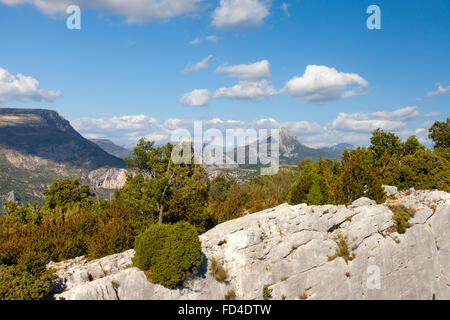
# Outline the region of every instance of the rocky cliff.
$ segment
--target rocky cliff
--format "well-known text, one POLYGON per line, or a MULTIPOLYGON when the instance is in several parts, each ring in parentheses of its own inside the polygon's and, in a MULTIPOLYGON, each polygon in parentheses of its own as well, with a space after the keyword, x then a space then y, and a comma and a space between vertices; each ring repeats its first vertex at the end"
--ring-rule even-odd
POLYGON ((56 299, 223 299, 229 290, 234 290, 238 299, 261 299, 265 285, 275 299, 450 299, 450 194, 442 191, 419 191, 409 190, 398 193, 394 187, 386 187, 389 197, 385 204, 378 205, 366 198, 357 199, 351 206, 308 206, 304 204, 292 206, 285 204, 218 225, 200 236, 204 257, 203 266, 187 279, 183 287, 172 290, 148 282, 144 273, 131 265, 132 250, 88 262, 83 257, 60 263, 52 263, 48 266, 55 269, 59 277, 55 282, 54 290, 56 299), (393 213, 398 207, 411 213, 410 226, 403 235, 395 231, 393 213), (223 283, 217 282, 207 269, 213 257, 227 270, 228 280, 223 283))

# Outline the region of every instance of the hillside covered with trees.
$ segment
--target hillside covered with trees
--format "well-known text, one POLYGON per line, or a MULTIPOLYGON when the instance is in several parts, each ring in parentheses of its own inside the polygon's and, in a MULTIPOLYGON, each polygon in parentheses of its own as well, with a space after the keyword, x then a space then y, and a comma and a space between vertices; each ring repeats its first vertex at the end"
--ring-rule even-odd
POLYGON ((282 167, 275 176, 260 176, 245 183, 239 183, 224 174, 209 181, 206 171, 198 165, 175 164, 170 157, 175 146, 168 144, 157 148, 152 141, 141 140, 134 149, 131 157, 125 159, 129 170, 126 186, 116 191, 113 201, 95 200, 89 186, 83 185, 77 180, 56 180, 44 193, 46 200, 42 205, 26 204, 21 207, 11 202, 6 203, 7 213, 0 217, 0 299, 44 299, 48 297, 53 276, 51 270, 46 270, 46 265, 51 261, 59 261, 85 255, 91 260, 132 248, 136 249, 135 265, 147 271, 150 280, 172 288, 179 285, 192 266, 199 266, 201 262, 200 246, 197 235, 221 223, 286 202, 290 204, 307 203, 312 205, 329 204, 348 204, 363 196, 381 203, 387 198, 382 185, 395 185, 401 190, 411 188, 450 191, 450 118, 443 122, 437 122, 428 130, 434 143, 434 150, 429 150, 413 136, 403 141, 393 133, 375 129, 372 135, 369 146, 344 151, 340 160, 321 159, 317 161, 303 160, 295 167, 282 167))

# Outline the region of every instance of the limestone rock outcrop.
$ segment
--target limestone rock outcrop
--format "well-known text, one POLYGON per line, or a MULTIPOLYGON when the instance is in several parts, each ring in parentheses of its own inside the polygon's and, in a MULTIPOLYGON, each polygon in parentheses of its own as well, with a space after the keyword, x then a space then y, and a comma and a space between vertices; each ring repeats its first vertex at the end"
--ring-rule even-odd
POLYGON ((237 299, 262 299, 263 288, 267 285, 274 299, 450 299, 450 194, 442 191, 421 191, 409 190, 398 192, 392 190, 386 203, 379 205, 367 198, 358 199, 349 206, 338 205, 308 206, 304 204, 292 206, 285 204, 221 224, 200 236, 204 256, 203 263, 196 274, 189 276, 182 287, 170 290, 159 285, 148 282, 144 273, 131 265, 133 250, 89 262, 82 258, 48 266, 57 269, 58 279, 55 286, 55 299, 222 299, 231 290, 235 291, 237 299), (397 234, 392 212, 397 210, 406 210, 411 214, 410 225, 404 234, 397 234), (211 274, 208 267, 213 257, 226 269, 229 278, 223 283, 217 282, 211 274))
POLYGON ((111 190, 120 189, 125 185, 127 177, 127 170, 118 168, 100 168, 89 173, 88 178, 90 182, 91 187, 95 190, 99 188, 111 190))

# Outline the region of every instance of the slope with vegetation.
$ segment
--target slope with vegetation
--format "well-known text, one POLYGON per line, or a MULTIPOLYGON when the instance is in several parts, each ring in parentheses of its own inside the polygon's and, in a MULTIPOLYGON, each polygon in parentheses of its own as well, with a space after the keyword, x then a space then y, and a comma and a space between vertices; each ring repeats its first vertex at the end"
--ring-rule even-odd
MULTIPOLYGON (((135 246, 140 255, 134 263, 146 271, 148 279, 172 287, 182 282, 184 276, 198 268, 201 262, 197 235, 206 231, 221 223, 288 202, 292 204, 306 203, 311 205, 350 204, 362 197, 368 197, 381 204, 387 199, 382 184, 396 185, 401 190, 412 188, 450 191, 449 172, 449 136, 450 124, 448 118, 446 122, 437 122, 430 130, 430 136, 436 144, 434 151, 427 150, 413 136, 403 142, 394 134, 378 130, 374 131, 370 147, 344 151, 341 160, 301 161, 296 168, 282 167, 279 173, 273 176, 260 176, 244 184, 235 181, 225 176, 220 176, 210 181, 204 169, 194 164, 177 164, 172 161, 171 154, 177 146, 169 144, 157 147, 151 142, 141 140, 133 151, 133 156, 126 161, 130 171, 125 186, 116 192, 115 199, 108 201, 95 201, 89 187, 81 185, 78 180, 55 181, 45 192, 46 201, 41 205, 26 204, 21 207, 13 203, 6 203, 7 214, 0 218, 0 299, 31 299, 46 298, 50 292, 52 277, 45 267, 50 261, 60 261, 85 255, 89 260, 124 251, 135 246), (145 233, 148 228, 167 237, 167 242, 153 242, 152 237, 145 233), (151 241, 155 245, 148 250, 142 244, 151 241), (174 236, 168 236, 172 228, 180 231, 174 236), (11 280, 18 285, 11 286, 11 280), (166 264, 171 260, 171 268, 166 264), (188 253, 189 259, 184 260, 188 253)), ((399 232, 406 231, 412 214, 409 218, 402 213, 397 213, 396 224, 399 232)), ((331 221, 336 213, 329 208, 322 211, 322 215, 331 221)), ((219 239, 224 247, 229 244, 229 240, 219 239)), ((270 235, 261 232, 261 240, 270 235)))
MULTIPOLYGON (((12 191, 21 199, 26 202, 37 202, 41 204, 44 200, 42 191, 50 185, 53 180, 77 177, 83 181, 87 183, 89 171, 102 167, 125 167, 124 161, 102 150, 99 146, 83 137, 74 129, 67 120, 54 111, 49 110, 33 109, 0 108, 0 197, 12 191)), ((0 205, 0 213, 4 209, 0 205)))

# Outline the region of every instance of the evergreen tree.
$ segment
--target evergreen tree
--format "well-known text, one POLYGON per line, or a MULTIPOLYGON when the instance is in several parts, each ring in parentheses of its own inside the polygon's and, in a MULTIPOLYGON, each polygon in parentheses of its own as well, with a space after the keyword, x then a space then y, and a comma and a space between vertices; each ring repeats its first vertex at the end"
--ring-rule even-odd
POLYGON ((369 197, 375 200, 379 203, 383 202, 385 198, 385 194, 380 181, 377 177, 377 170, 372 166, 373 160, 372 152, 365 148, 359 148, 349 152, 348 150, 344 151, 342 161, 342 171, 337 185, 338 187, 338 202, 347 204, 361 197, 369 197))
POLYGON ((450 119, 448 116, 446 120, 446 121, 441 122, 437 121, 433 124, 431 128, 429 128, 429 138, 431 138, 435 144, 435 148, 450 148, 450 119))
POLYGON ((372 132, 372 136, 370 140, 371 144, 369 148, 371 150, 374 157, 374 163, 378 165, 382 156, 387 151, 391 157, 401 157, 403 150, 403 146, 400 139, 393 133, 389 132, 385 132, 379 128, 372 132))
POLYGON ((425 146, 420 143, 416 137, 417 136, 412 135, 404 142, 403 147, 403 155, 411 155, 415 153, 420 150, 425 150, 425 146))
POLYGON ((80 185, 79 179, 65 179, 63 180, 54 180, 49 189, 43 191, 46 200, 42 207, 43 210, 53 210, 58 209, 65 213, 69 209, 77 206, 84 208, 93 204, 93 193, 91 193, 89 185, 80 185))

